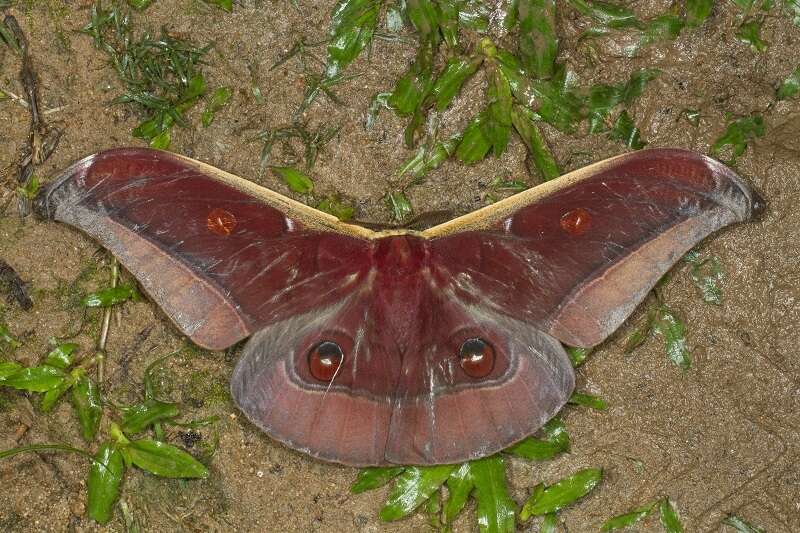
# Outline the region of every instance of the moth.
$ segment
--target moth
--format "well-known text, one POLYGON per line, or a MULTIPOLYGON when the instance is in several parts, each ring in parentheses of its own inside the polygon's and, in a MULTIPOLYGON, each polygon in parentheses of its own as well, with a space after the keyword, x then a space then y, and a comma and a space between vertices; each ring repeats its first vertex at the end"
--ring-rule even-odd
POLYGON ((648 149, 602 161, 427 230, 373 230, 350 224, 238 177, 178 154, 139 148, 121 148, 98 153, 78 161, 44 189, 34 202, 38 214, 76 227, 109 248, 183 334, 202 347, 218 351, 249 337, 231 380, 232 397, 250 421, 276 440, 319 459, 351 465, 458 463, 495 453, 532 434, 561 409, 574 388, 574 371, 562 344, 588 348, 601 343, 627 318, 664 273, 687 251, 715 230, 749 219, 763 208, 764 201, 728 167, 703 155, 679 149, 648 149))

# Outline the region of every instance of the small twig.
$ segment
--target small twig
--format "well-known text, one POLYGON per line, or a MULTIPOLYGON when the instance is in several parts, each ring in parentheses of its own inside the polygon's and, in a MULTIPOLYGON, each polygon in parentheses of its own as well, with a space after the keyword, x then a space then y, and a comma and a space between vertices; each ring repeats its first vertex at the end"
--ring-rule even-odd
MULTIPOLYGON (((104 310, 100 336, 98 341, 97 372, 97 377, 98 383, 103 383, 104 377, 106 347, 113 308, 107 306, 104 310)), ((111 265, 112 273, 112 277, 111 284, 112 288, 117 287, 119 275, 119 268, 116 258, 112 257, 111 265)))
POLYGON ((14 269, 4 260, 0 259, 0 283, 6 284, 9 288, 11 295, 18 303, 23 310, 27 311, 32 308, 33 303, 28 294, 24 283, 14 269))

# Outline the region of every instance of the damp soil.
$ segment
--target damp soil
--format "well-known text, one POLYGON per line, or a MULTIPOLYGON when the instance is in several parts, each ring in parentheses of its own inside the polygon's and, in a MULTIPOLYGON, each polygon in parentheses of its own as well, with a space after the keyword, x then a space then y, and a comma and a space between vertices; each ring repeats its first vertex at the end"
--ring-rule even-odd
MULTIPOLYGON (((702 243, 702 250, 719 258, 724 270, 722 305, 704 305, 680 264, 665 289, 666 300, 686 320, 694 367, 684 372, 669 361, 658 338, 626 356, 621 343, 643 316, 642 308, 578 370, 578 388, 603 397, 611 407, 605 412, 568 408, 563 415, 572 440, 571 452, 544 464, 510 459, 509 478, 513 497, 520 502, 536 482, 555 480, 582 467, 603 467, 606 479, 589 497, 560 513, 570 531, 594 531, 604 519, 666 494, 673 500, 689 531, 724 531, 719 521, 731 511, 772 532, 800 531, 800 369, 796 352, 800 305, 800 98, 774 104, 774 86, 800 63, 800 31, 785 17, 767 17, 762 33, 771 48, 758 55, 736 39, 735 8, 721 1, 703 28, 685 31, 677 41, 658 45, 633 60, 617 56, 614 42, 603 42, 591 53, 577 41, 577 22, 566 17, 559 21, 562 55, 583 83, 623 81, 637 67, 657 67, 664 73, 649 85, 631 112, 650 146, 676 146, 706 152, 723 130, 727 115, 764 114, 767 135, 753 143, 735 167, 766 197, 769 208, 761 220, 726 229, 702 243), (689 108, 701 110, 700 125, 693 128, 680 113, 689 108)), ((107 391, 119 403, 137 398, 145 367, 156 358, 181 350, 156 373, 162 395, 184 403, 184 419, 218 415, 221 421, 188 437, 172 430, 167 437, 200 456, 214 451, 208 480, 184 483, 133 472, 124 480, 123 503, 143 531, 422 531, 427 527, 423 515, 385 525, 376 516, 386 489, 353 496, 348 492, 357 470, 314 461, 267 438, 238 413, 226 390, 238 354, 195 350, 147 299, 125 305, 110 327, 107 391)), ((301 1, 302 15, 287 1, 240 1, 231 15, 209 8, 198 0, 157 0, 135 23, 216 44, 204 67, 210 87, 232 86, 233 100, 208 129, 199 128, 199 110, 190 116, 193 127, 174 130, 172 149, 291 195, 283 183, 270 174, 259 175, 260 144, 252 139, 259 129, 288 124, 301 99, 304 81, 296 60, 272 71, 269 67, 300 37, 312 43, 323 39, 333 1, 301 1), (252 78, 267 99, 259 105, 250 94, 252 78)), ((25 345, 7 357, 33 365, 46 350, 48 338, 74 331, 82 319, 74 297, 106 283, 107 275, 97 243, 66 226, 17 216, 15 166, 28 133, 28 112, 12 100, 0 101, 0 255, 29 283, 35 306, 28 313, 7 301, 3 319, 25 345)), ((88 0, 41 0, 12 8, 27 36, 40 81, 40 100, 48 121, 65 129, 58 150, 35 172, 45 179, 87 154, 115 146, 142 144, 129 134, 141 118, 128 107, 109 103, 122 92, 113 70, 88 37, 76 32, 89 20, 88 0)), ((326 121, 342 126, 312 171, 319 192, 339 192, 357 200, 359 218, 385 223, 391 217, 381 197, 393 187, 396 170, 411 153, 402 147, 403 122, 385 111, 370 132, 362 126, 371 95, 389 88, 414 56, 413 44, 380 40, 349 69, 361 75, 336 88, 341 106, 322 96, 304 117, 313 125, 326 121)), ((0 531, 123 531, 126 527, 119 505, 109 526, 97 526, 85 516, 86 461, 78 456, 29 454, 0 462, 0 531)), ((461 214, 484 205, 491 180, 500 175, 534 182, 525 171, 523 146, 515 140, 506 156, 469 167, 449 162, 408 193, 417 213, 445 208, 461 214)), ((39 414, 32 396, 0 389, 0 448, 44 442, 81 443, 68 401, 47 416, 39 414)), ((543 132, 565 172, 625 151, 622 145, 603 136, 565 135, 547 127, 543 132)), ((480 108, 485 80, 478 75, 440 121, 443 132, 456 131, 480 108)), ((21 95, 18 58, 0 46, 0 87, 21 95)), ((77 341, 89 352, 97 336, 98 317, 91 314, 77 341)), ((670 3, 652 0, 633 3, 643 17, 664 12, 670 3)), ((456 531, 476 531, 473 507, 457 523, 456 531)), ((639 530, 659 530, 656 520, 649 520, 639 530)))

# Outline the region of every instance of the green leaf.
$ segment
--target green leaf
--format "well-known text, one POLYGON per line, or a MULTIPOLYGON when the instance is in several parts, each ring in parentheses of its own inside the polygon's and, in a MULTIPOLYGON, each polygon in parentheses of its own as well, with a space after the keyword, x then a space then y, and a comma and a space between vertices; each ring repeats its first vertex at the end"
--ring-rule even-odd
POLYGON ((668 498, 664 498, 659 505, 660 513, 660 520, 664 528, 667 533, 683 533, 684 529, 674 508, 668 498))
POLYGON ((337 217, 340 221, 347 221, 352 219, 356 209, 349 202, 344 202, 338 194, 328 195, 319 201, 316 206, 317 209, 337 217))
POLYGON ((151 139, 149 144, 150 148, 152 148, 160 150, 164 150, 168 149, 171 143, 171 132, 168 128, 151 139))
POLYGON ((221 87, 215 90, 207 104, 202 116, 202 123, 204 127, 208 127, 213 121, 216 113, 222 109, 230 100, 232 96, 232 89, 229 87, 221 87))
POLYGON ((0 339, 3 343, 8 344, 13 350, 19 347, 23 344, 17 340, 10 332, 7 325, 0 323, 0 339))
MULTIPOLYGON (((202 74, 198 73, 191 78, 179 97, 178 104, 187 104, 187 106, 192 106, 199 97, 205 94, 207 87, 204 76, 202 74)), ((182 109, 186 109, 188 107, 183 107, 182 109)))
POLYGON ((84 440, 88 442, 93 441, 97 432, 103 414, 101 393, 92 379, 88 376, 83 368, 79 368, 70 373, 75 382, 71 388, 71 399, 81 427, 81 433, 84 440))
POLYGON ((499 158, 504 152, 509 141, 512 123, 512 95, 509 82, 500 68, 495 68, 491 71, 487 94, 488 104, 485 115, 486 119, 483 125, 485 137, 492 146, 494 155, 499 158))
POLYGON ((567 403, 584 406, 597 410, 607 410, 607 403, 601 398, 589 394, 574 392, 567 403))
POLYGON ((400 519, 410 514, 430 497, 444 483, 455 468, 453 465, 438 465, 440 466, 422 467, 411 466, 405 468, 403 472, 398 476, 386 503, 379 513, 382 521, 392 521, 400 519))
POLYGON ((642 48, 654 42, 677 39, 684 26, 684 21, 681 17, 671 14, 666 14, 654 18, 646 23, 642 32, 638 48, 642 48))
POLYGON ((726 517, 723 521, 723 523, 732 527, 739 533, 765 533, 765 530, 761 528, 752 525, 735 515, 731 514, 726 517))
POLYGON ((584 363, 586 359, 592 352, 594 348, 585 348, 566 346, 566 351, 572 363, 573 367, 577 367, 584 363))
POLYGON ((143 10, 149 6, 154 0, 128 0, 128 4, 133 8, 139 10, 143 10))
MULTIPOLYGON (((41 183, 39 179, 35 175, 31 175, 27 183, 17 188, 19 195, 28 200, 33 201, 41 188, 41 183)), ((0 97, 0 100, 4 99, 0 97)))
POLYGON ((20 371, 23 367, 19 364, 15 362, 7 362, 3 361, 5 362, 0 362, 0 384, 2 384, 5 379, 20 371))
POLYGON ((398 174, 400 176, 408 174, 416 178, 422 178, 431 171, 436 169, 446 160, 454 154, 461 141, 461 135, 457 134, 443 141, 438 141, 431 146, 421 146, 413 157, 406 161, 399 169, 398 174))
POLYGON ((79 347, 79 345, 74 343, 61 343, 54 348, 47 356, 44 361, 45 364, 65 370, 72 365, 74 361, 73 354, 79 347))
POLYGON ((654 331, 662 335, 665 341, 665 347, 667 354, 674 363, 685 370, 691 367, 691 360, 686 342, 685 327, 683 323, 672 310, 662 303, 658 308, 656 318, 654 324, 654 331))
POLYGON ((233 0, 202 0, 221 9, 229 13, 232 12, 233 4, 233 0))
POLYGON ((515 529, 515 503, 508 494, 505 476, 505 469, 503 458, 499 455, 494 455, 470 462, 470 471, 474 486, 474 495, 477 502, 477 517, 480 531, 488 533, 513 533, 515 529))
POLYGON ((715 141, 711 148, 711 152, 718 156, 725 147, 730 146, 731 154, 730 163, 733 164, 739 156, 743 154, 750 141, 756 138, 764 136, 765 130, 763 119, 760 115, 752 115, 737 119, 729 123, 723 135, 715 141))
POLYGON ((636 17, 632 10, 626 7, 598 0, 593 1, 587 0, 567 0, 573 7, 582 14, 591 18, 602 25, 611 28, 629 28, 633 27, 637 28, 641 27, 641 23, 636 17))
POLYGON ((557 533, 558 529, 558 521, 556 513, 549 513, 545 515, 540 529, 540 533, 557 533))
POLYGON ((623 349, 624 353, 629 354, 646 341, 654 329, 656 314, 656 310, 653 308, 649 308, 646 319, 632 332, 626 340, 623 349))
POLYGON ((474 484, 471 472, 471 463, 468 462, 461 465, 451 473, 446 482, 449 496, 443 507, 443 520, 446 525, 452 524, 456 517, 463 509, 474 487, 474 484))
POLYGON ((40 408, 42 412, 50 412, 57 402, 75 383, 75 379, 71 376, 67 376, 59 385, 45 392, 40 403, 40 408))
POLYGON ((101 290, 95 293, 91 293, 81 299, 81 305, 92 308, 101 307, 110 307, 132 299, 134 300, 138 299, 138 293, 133 284, 124 284, 116 287, 112 287, 101 290))
POLYGON ((394 191, 387 194, 385 198, 386 203, 392 213, 393 217, 396 221, 403 221, 413 214, 413 210, 409 200, 402 191, 394 191))
POLYGON ((541 493, 532 495, 524 504, 520 513, 520 519, 524 521, 533 516, 538 516, 557 511, 573 503, 586 495, 599 484, 602 479, 602 470, 597 468, 583 469, 568 477, 544 489, 541 493))
POLYGON ((627 147, 637 150, 643 148, 646 143, 640 139, 640 131, 635 125, 632 119, 624 109, 617 119, 610 133, 610 138, 622 140, 627 147))
POLYGON ((163 442, 147 439, 141 439, 131 442, 121 450, 130 463, 148 472, 161 477, 176 478, 208 478, 208 469, 186 452, 176 447, 163 442))
POLYGON ((91 464, 87 485, 88 496, 87 501, 87 512, 89 517, 99 523, 106 524, 111 518, 114 506, 119 496, 119 490, 124 474, 124 465, 122 455, 114 442, 105 442, 100 447, 91 464))
POLYGON ((330 37, 327 49, 328 53, 326 71, 326 76, 330 78, 339 74, 351 63, 372 40, 374 33, 381 4, 380 0, 338 0, 334 8, 331 19, 330 37))
POLYGON ((558 52, 558 37, 555 29, 556 15, 556 0, 518 0, 516 4, 517 16, 520 29, 518 39, 519 53, 523 67, 530 75, 536 78, 549 78, 554 74, 556 57, 558 52))
POLYGON ((691 125, 695 127, 699 126, 701 115, 700 111, 695 109, 686 109, 681 113, 691 125))
POLYGON ((475 163, 485 158, 492 146, 490 140, 486 137, 484 125, 487 119, 484 111, 473 118, 462 133, 461 140, 456 150, 455 155, 458 160, 467 165, 475 163))
POLYGON ((459 24, 464 28, 472 30, 478 33, 484 33, 488 31, 490 18, 493 14, 490 7, 485 4, 482 0, 457 0, 459 4, 459 24))
POLYGON ((387 104, 400 116, 411 116, 419 111, 425 99, 434 87, 433 68, 434 49, 432 44, 428 42, 421 44, 415 60, 404 75, 397 81, 391 94, 387 99, 387 104))
POLYGON ((119 408, 122 413, 121 428, 125 433, 131 434, 135 434, 144 430, 153 423, 178 416, 179 411, 177 404, 164 402, 152 398, 146 400, 142 403, 127 407, 119 408))
POLYGON ((611 518, 604 522, 600 529, 602 533, 623 528, 638 522, 648 516, 659 502, 653 502, 649 504, 632 510, 628 512, 611 518))
POLYGON ((716 257, 712 257, 701 259, 699 253, 695 252, 690 252, 685 256, 684 260, 691 265, 689 272, 689 276, 693 283, 700 291, 705 302, 720 305, 722 300, 722 291, 719 284, 722 280, 722 271, 719 261, 716 257))
POLYGON ((661 72, 659 69, 651 68, 643 68, 632 73, 627 83, 621 89, 621 101, 628 105, 631 104, 642 95, 647 84, 658 77, 661 72))
POLYGON ((302 172, 292 167, 270 167, 273 172, 286 183, 290 190, 296 193, 303 194, 310 194, 314 188, 314 184, 311 178, 302 172))
POLYGON ((784 7, 789 13, 795 26, 800 27, 800 0, 783 0, 784 7))
POLYGON ((750 45, 751 49, 756 52, 764 52, 768 49, 768 44, 760 38, 760 33, 762 21, 753 19, 742 24, 737 31, 736 36, 739 40, 750 45))
POLYGON ((421 37, 421 40, 432 40, 435 38, 439 28, 438 15, 435 4, 430 0, 406 0, 406 14, 413 25, 421 37))
POLYGON ((516 105, 513 109, 511 117, 513 125, 525 144, 528 151, 528 156, 544 182, 557 178, 561 173, 556 161, 540 132, 535 120, 535 116, 533 112, 524 107, 516 105))
POLYGON ((538 439, 533 437, 529 437, 503 451, 525 459, 539 461, 548 460, 560 453, 568 451, 570 443, 569 437, 564 424, 560 418, 556 417, 547 422, 542 429, 545 434, 545 439, 538 439))
POLYGON ((691 27, 697 27, 702 25, 711 13, 714 5, 714 0, 686 0, 686 7, 687 25, 691 27))
POLYGON ((800 93, 800 67, 798 67, 782 82, 776 92, 776 98, 779 100, 784 100, 794 96, 800 93))
POLYGON ((478 56, 471 58, 457 56, 449 59, 446 67, 436 80, 430 92, 430 96, 435 103, 435 107, 437 111, 443 111, 449 106, 464 84, 477 70, 483 60, 483 56, 478 56))
POLYGON ((384 485, 403 472, 404 467, 371 467, 361 469, 358 474, 356 480, 350 489, 352 493, 356 494, 377 488, 384 485))
POLYGON ((67 377, 63 371, 57 368, 47 365, 43 365, 38 367, 26 368, 22 368, 16 372, 5 377, 0 384, 19 390, 23 390, 33 392, 44 392, 59 387, 67 377))

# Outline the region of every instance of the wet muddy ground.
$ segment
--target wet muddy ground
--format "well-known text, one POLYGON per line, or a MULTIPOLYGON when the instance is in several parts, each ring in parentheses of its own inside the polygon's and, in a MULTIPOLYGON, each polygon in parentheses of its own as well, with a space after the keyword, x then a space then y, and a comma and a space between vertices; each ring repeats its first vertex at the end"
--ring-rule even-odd
MULTIPOLYGON (((722 306, 703 304, 681 264, 665 289, 666 300, 686 319, 694 367, 684 372, 669 361, 658 338, 625 356, 621 343, 643 316, 641 309, 579 369, 579 389, 604 397, 611 407, 605 412, 568 408, 564 416, 572 441, 571 452, 545 464, 510 460, 511 495, 521 502, 536 482, 556 480, 582 467, 603 467, 606 479, 588 498, 560 513, 569 531, 594 531, 607 518, 664 495, 671 497, 689 531, 726 531, 720 520, 731 511, 772 532, 800 531, 800 369, 796 352, 800 305, 800 98, 774 103, 774 89, 800 62, 800 32, 786 16, 768 16, 761 33, 771 48, 758 55, 736 39, 735 8, 720 1, 706 24, 631 59, 616 57, 613 42, 599 45, 600 62, 578 44, 576 21, 567 16, 559 21, 563 59, 576 71, 582 84, 624 81, 634 68, 656 67, 664 71, 630 110, 650 146, 677 146, 706 152, 724 128, 726 115, 764 114, 766 135, 752 144, 735 167, 766 197, 769 207, 762 220, 730 228, 704 242, 701 249, 718 257, 724 269, 722 306), (692 128, 680 114, 690 107, 701 111, 700 126, 692 128)), ((201 456, 216 446, 207 481, 179 482, 134 472, 125 480, 123 503, 144 531, 419 531, 428 527, 422 515, 392 524, 381 523, 376 516, 386 489, 353 496, 349 492, 356 470, 317 462, 271 441, 240 416, 227 394, 227 382, 238 355, 193 350, 157 308, 145 300, 126 304, 110 328, 108 394, 120 403, 138 398, 144 368, 155 359, 181 348, 156 375, 163 394, 185 405, 183 419, 219 415, 219 423, 201 430, 203 440, 191 450, 201 456)), ((205 69, 210 88, 228 84, 235 90, 231 103, 207 130, 197 126, 199 109, 189 116, 194 126, 174 131, 172 149, 290 195, 285 185, 269 173, 258 177, 260 144, 252 139, 258 130, 288 123, 302 97, 303 80, 296 60, 270 71, 274 61, 302 36, 312 43, 324 38, 333 1, 302 2, 302 16, 286 1, 241 1, 229 15, 194 0, 159 0, 135 21, 156 31, 162 25, 199 43, 216 42, 205 69), (259 105, 250 94, 251 78, 262 89, 267 101, 259 105)), ((0 201, 0 253, 30 284, 35 308, 27 313, 7 302, 3 320, 25 345, 4 357, 33 365, 47 351, 47 339, 73 330, 82 318, 74 297, 107 284, 108 274, 96 244, 71 228, 17 216, 15 165, 28 133, 28 111, 10 99, 0 102, 0 201)), ((88 1, 40 0, 11 8, 27 35, 40 82, 40 99, 48 121, 65 129, 59 147, 36 175, 49 177, 84 155, 119 145, 142 144, 129 133, 141 119, 127 107, 109 103, 122 91, 106 58, 79 29, 89 20, 88 1)), ((391 216, 383 201, 398 167, 412 153, 402 148, 403 122, 385 111, 372 131, 364 131, 363 120, 372 95, 391 86, 413 56, 414 44, 380 41, 350 68, 361 75, 336 89, 343 106, 323 97, 311 106, 306 117, 312 124, 328 121, 342 126, 313 171, 318 191, 342 193, 358 200, 359 218, 387 222, 391 216)), ((87 461, 77 456, 33 454, 0 461, 0 531, 125 531, 120 508, 108 526, 99 527, 84 516, 87 461)), ((450 162, 408 193, 417 212, 448 208, 462 213, 483 206, 490 182, 498 175, 526 178, 523 146, 516 139, 507 155, 469 168, 450 162)), ((82 443, 68 401, 46 416, 39 414, 33 396, 0 389, 0 448, 43 442, 82 443)), ((545 134, 565 172, 626 150, 605 136, 565 135, 547 127, 545 134)), ((481 105, 485 80, 477 75, 442 121, 443 131, 458 131, 481 105)), ((21 95, 18 57, 0 48, 0 88, 21 95)), ((98 317, 92 314, 77 341, 88 352, 96 340, 98 317)), ((633 2, 642 17, 665 12, 668 1, 633 2)), ((476 530, 471 509, 456 524, 459 532, 476 530)), ((640 531, 658 531, 657 518, 638 526, 640 531)))

